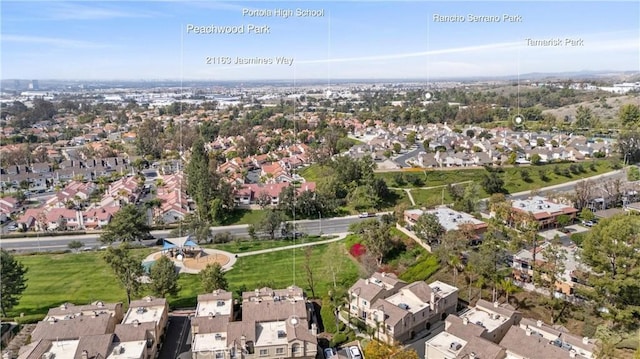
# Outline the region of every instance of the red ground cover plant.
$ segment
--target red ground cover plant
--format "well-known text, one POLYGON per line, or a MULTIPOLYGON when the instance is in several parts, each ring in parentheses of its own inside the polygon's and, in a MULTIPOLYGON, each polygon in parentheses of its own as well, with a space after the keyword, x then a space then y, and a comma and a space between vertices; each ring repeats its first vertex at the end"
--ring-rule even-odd
POLYGON ((365 252, 366 254, 366 249, 362 244, 358 243, 357 243, 353 245, 350 250, 350 253, 353 257, 358 258, 364 254, 365 252))

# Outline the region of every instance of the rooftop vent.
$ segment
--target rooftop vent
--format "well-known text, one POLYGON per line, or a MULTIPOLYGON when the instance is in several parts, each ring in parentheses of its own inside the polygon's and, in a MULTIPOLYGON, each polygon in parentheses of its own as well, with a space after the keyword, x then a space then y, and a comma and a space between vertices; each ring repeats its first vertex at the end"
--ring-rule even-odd
POLYGON ((42 355, 42 359, 51 359, 55 358, 55 354, 51 352, 47 352, 42 355))
POLYGON ((450 350, 457 351, 461 349, 462 347, 461 343, 457 342, 452 342, 450 345, 450 350))
POLYGON ((144 314, 146 312, 146 308, 142 307, 138 307, 136 310, 136 313, 139 314, 144 314))
POLYGON ((66 310, 67 309, 67 305, 66 304, 62 304, 60 307, 61 310, 66 310))
POLYGON ((483 322, 481 321, 476 321, 476 323, 474 323, 484 328, 483 322))
POLYGON ((222 335, 220 333, 216 333, 218 334, 215 334, 215 340, 222 340, 222 335))
POLYGON ((273 297, 274 302, 276 302, 280 301, 280 297, 276 295, 276 296, 273 297))
POLYGON ((220 307, 225 305, 225 302, 223 301, 217 301, 217 306, 220 307))
POLYGON ((431 289, 435 292, 440 292, 441 288, 440 290, 440 287, 436 286, 431 289))
POLYGON ((277 335, 279 339, 283 338, 287 338, 285 337, 287 336, 285 331, 283 330, 278 330, 277 333, 277 335))
POLYGON ((119 345, 117 346, 115 346, 112 352, 113 355, 118 355, 124 353, 125 349, 125 348, 119 345))
POLYGON ((99 301, 95 304, 99 307, 104 307, 104 303, 101 301, 99 301))
POLYGON ((523 207, 523 209, 526 205, 524 203, 520 203, 520 207, 523 207))
POLYGON ((399 302, 398 307, 405 310, 409 310, 409 308, 408 304, 404 303, 400 303, 399 302))

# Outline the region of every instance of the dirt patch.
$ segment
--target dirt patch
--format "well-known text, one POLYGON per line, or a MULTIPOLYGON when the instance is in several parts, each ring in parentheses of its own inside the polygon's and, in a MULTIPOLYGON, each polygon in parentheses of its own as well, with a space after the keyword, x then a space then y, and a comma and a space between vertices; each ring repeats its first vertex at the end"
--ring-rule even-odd
POLYGON ((190 269, 198 270, 202 270, 209 264, 218 263, 222 266, 226 265, 230 260, 230 258, 223 254, 217 253, 211 254, 203 253, 203 255, 197 258, 187 258, 183 260, 184 266, 190 269))

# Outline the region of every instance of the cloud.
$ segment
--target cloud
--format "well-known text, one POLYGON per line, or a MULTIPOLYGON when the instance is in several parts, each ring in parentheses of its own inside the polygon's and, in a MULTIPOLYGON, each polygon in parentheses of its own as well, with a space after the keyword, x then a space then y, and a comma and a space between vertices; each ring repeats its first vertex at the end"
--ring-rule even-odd
POLYGON ((352 62, 374 61, 398 59, 402 59, 416 57, 423 57, 433 55, 440 55, 458 53, 466 53, 483 51, 487 50, 510 49, 515 49, 522 45, 522 42, 506 42, 504 43, 499 43, 471 46, 434 50, 418 52, 394 54, 366 56, 358 57, 309 60, 303 60, 297 61, 297 64, 331 63, 352 62))
POLYGON ((29 43, 32 44, 38 44, 66 48, 105 48, 110 46, 104 44, 100 44, 93 42, 79 40, 59 38, 35 36, 23 35, 2 35, 1 40, 3 42, 11 42, 25 44, 29 43))

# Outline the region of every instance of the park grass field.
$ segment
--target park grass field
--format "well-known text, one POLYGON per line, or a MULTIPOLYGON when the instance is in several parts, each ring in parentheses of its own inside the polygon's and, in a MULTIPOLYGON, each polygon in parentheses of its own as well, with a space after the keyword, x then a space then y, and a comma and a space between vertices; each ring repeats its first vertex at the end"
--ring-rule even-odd
MULTIPOLYGON (((24 312, 26 322, 42 319, 49 309, 66 302, 84 304, 99 300, 110 302, 126 302, 126 293, 118 283, 109 266, 102 260, 101 252, 83 252, 79 253, 47 254, 16 256, 28 269, 27 278, 27 287, 18 305, 8 313, 9 318, 18 317, 24 312)), ((308 291, 306 276, 303 266, 305 259, 305 248, 294 249, 239 258, 234 267, 227 274, 231 292, 244 287, 248 290, 253 290, 257 285, 272 284, 278 287, 285 287, 294 283, 294 268, 295 270, 295 284, 308 291)), ((349 285, 358 277, 358 266, 346 253, 341 242, 312 246, 310 261, 317 284, 315 293, 319 296, 324 295, 333 283, 328 271, 329 260, 324 254, 330 246, 339 246, 341 255, 337 258, 331 257, 332 262, 342 264, 337 280, 342 283, 349 285)), ((198 275, 182 274, 179 280, 181 288, 178 296, 169 298, 169 302, 172 307, 195 307, 198 294, 203 294, 198 275)), ((157 249, 134 249, 134 255, 143 258, 157 249)), ((144 291, 140 297, 150 293, 144 291)))

